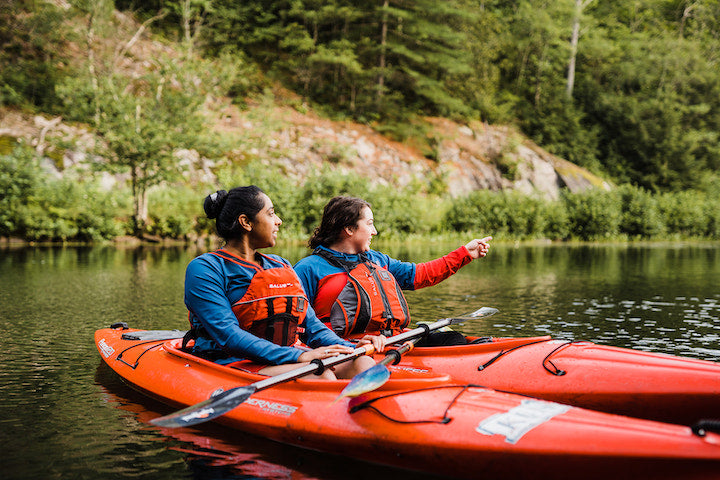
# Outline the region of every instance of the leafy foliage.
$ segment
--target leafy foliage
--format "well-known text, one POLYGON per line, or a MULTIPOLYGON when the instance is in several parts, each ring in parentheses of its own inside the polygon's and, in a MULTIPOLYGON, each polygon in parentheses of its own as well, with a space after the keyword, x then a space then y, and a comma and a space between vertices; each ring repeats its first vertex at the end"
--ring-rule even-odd
POLYGON ((0 85, 0 105, 9 105, 43 109, 52 112, 57 103, 54 86, 65 76, 68 56, 65 48, 72 37, 68 38, 66 29, 59 28, 63 20, 62 12, 50 2, 35 2, 15 0, 7 3, 13 7, 0 6, 0 85))
POLYGON ((59 180, 53 178, 44 170, 38 157, 31 149, 18 148, 10 154, 0 156, 0 236, 15 236, 31 241, 97 241, 112 238, 123 233, 118 215, 126 206, 123 202, 124 196, 118 191, 109 192, 102 189, 94 182, 78 181, 70 177, 59 180))

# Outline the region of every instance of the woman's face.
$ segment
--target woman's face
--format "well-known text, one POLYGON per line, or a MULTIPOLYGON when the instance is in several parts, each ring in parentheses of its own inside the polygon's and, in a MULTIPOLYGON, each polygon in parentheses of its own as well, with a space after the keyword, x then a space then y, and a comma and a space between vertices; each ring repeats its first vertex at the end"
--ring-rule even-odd
POLYGON ((370 249, 372 237, 378 233, 374 226, 374 219, 372 211, 369 207, 364 207, 361 213, 361 217, 351 234, 350 239, 356 253, 367 251, 370 249))
POLYGON ((261 198, 265 201, 263 207, 256 215, 252 223, 252 229, 249 234, 249 238, 252 247, 256 249, 270 247, 275 245, 279 228, 283 221, 276 215, 273 204, 269 197, 265 194, 261 194, 261 198))

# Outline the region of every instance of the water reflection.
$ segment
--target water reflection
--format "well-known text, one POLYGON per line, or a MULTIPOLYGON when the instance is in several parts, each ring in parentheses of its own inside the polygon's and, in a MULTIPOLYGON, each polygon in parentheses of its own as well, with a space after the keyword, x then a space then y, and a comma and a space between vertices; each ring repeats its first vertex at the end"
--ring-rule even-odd
MULTIPOLYGON (((132 444, 152 444, 166 450, 165 463, 181 462, 189 479, 226 479, 309 480, 328 478, 342 478, 348 480, 359 480, 391 477, 398 480, 440 480, 435 476, 413 473, 288 446, 223 427, 212 423, 202 424, 194 427, 173 429, 148 426, 149 420, 171 411, 168 407, 148 399, 117 381, 117 376, 107 367, 102 365, 97 369, 96 381, 101 387, 101 396, 104 403, 117 409, 125 424, 143 433, 130 440, 132 444)), ((146 474, 148 470, 158 471, 163 467, 146 463, 134 466, 134 474, 146 474)))

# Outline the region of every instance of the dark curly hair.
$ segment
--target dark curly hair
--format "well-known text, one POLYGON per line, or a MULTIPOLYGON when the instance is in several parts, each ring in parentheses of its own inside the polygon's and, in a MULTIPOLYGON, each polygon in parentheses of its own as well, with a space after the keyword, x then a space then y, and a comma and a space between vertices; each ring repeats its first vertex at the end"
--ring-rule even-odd
POLYGON ((233 188, 229 191, 219 190, 205 198, 203 206, 208 219, 216 219, 216 228, 218 235, 227 241, 233 239, 240 239, 245 233, 237 220, 240 215, 245 214, 250 220, 254 220, 256 215, 263 208, 264 203, 261 197, 264 193, 259 187, 253 185, 233 188))
POLYGON ((348 196, 338 196, 331 199, 324 208, 320 226, 316 228, 308 243, 309 248, 314 250, 318 246, 323 246, 328 247, 340 239, 340 234, 345 227, 356 227, 358 222, 361 218, 363 209, 372 207, 368 202, 362 199, 348 196))

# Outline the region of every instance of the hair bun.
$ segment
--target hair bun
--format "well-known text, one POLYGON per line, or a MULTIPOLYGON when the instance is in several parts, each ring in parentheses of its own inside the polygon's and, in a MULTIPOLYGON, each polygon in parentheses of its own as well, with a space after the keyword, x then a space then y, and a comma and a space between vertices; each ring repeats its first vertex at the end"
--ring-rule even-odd
POLYGON ((205 198, 203 207, 206 214, 209 219, 217 218, 221 211, 224 205, 228 195, 228 192, 224 190, 219 190, 209 195, 205 198))

